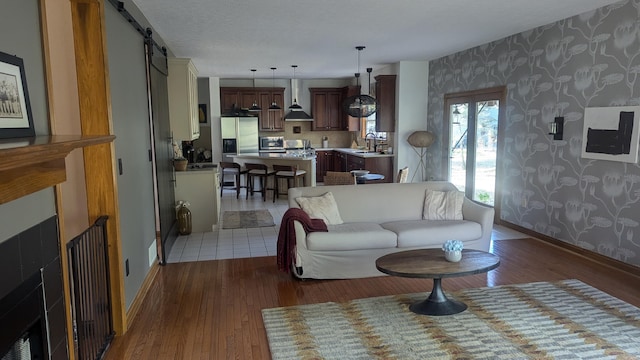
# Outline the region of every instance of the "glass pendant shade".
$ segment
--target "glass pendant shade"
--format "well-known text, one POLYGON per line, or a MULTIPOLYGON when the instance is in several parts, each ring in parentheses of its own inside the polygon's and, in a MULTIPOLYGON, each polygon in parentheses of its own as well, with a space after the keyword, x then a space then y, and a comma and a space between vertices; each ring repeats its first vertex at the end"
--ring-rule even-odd
MULTIPOLYGON (((271 104, 268 109, 271 110, 280 110, 281 108, 275 101, 275 99, 274 98, 271 104)), ((275 72, 276 68, 274 67, 271 68, 272 72, 272 87, 276 88, 275 87, 275 72)))
MULTIPOLYGON (((294 97, 293 102, 289 107, 289 109, 294 110, 298 110, 303 108, 297 103, 297 98, 294 97)), ((296 77, 296 68, 299 66, 295 65, 291 65, 291 66, 293 69, 293 73, 292 84, 294 83, 295 83, 296 77)), ((293 84, 292 87, 292 92, 294 91, 293 86, 293 84)))
MULTIPOLYGON (((256 112, 254 111, 259 111, 263 110, 259 107, 257 103, 257 99, 254 99, 252 106, 249 109, 249 111, 256 112)), ((253 74, 253 86, 255 92, 255 72, 258 70, 254 69, 251 69, 251 70, 253 74)))
POLYGON ((368 95, 357 95, 346 98, 343 104, 343 110, 353 117, 367 117, 375 113, 377 108, 377 104, 376 99, 368 95))
MULTIPOLYGON (((346 98, 343 102, 343 110, 350 116, 360 118, 365 118, 375 113, 377 109, 377 103, 376 99, 369 95, 360 94, 346 98)), ((365 47, 363 46, 357 46, 358 54, 358 71, 355 75, 358 84, 359 86, 360 53, 365 47)), ((370 76, 372 69, 368 68, 367 70, 369 74, 369 88, 370 86, 370 76)))

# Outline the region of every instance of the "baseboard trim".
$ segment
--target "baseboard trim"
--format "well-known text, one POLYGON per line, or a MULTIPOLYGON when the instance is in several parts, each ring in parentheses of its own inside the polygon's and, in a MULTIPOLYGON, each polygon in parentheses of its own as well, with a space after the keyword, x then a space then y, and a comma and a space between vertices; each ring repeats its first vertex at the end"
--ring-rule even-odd
POLYGON ((640 268, 630 264, 621 261, 580 247, 557 239, 517 225, 501 220, 500 225, 517 231, 530 236, 538 240, 543 241, 562 249, 576 254, 590 260, 614 269, 619 270, 634 276, 640 278, 640 268))
POLYGON ((152 266, 141 286, 129 309, 126 314, 127 320, 127 328, 125 331, 125 335, 129 327, 133 322, 135 318, 138 314, 143 304, 145 298, 154 281, 156 276, 159 272, 160 268, 160 263, 156 260, 152 266))

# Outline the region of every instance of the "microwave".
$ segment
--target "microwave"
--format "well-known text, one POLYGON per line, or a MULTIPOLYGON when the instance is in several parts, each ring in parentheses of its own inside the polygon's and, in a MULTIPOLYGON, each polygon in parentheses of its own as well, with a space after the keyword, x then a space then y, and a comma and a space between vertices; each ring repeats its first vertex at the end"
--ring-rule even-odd
POLYGON ((268 137, 260 137, 259 142, 260 151, 261 150, 284 150, 284 137, 280 136, 272 136, 268 137))

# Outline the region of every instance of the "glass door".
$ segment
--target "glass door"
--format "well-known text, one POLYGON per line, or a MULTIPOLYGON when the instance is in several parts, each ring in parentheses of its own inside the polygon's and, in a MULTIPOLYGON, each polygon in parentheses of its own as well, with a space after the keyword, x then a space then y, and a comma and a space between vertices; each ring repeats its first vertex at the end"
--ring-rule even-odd
POLYGON ((469 103, 457 103, 449 106, 450 117, 449 156, 448 179, 461 191, 465 192, 466 188, 467 166, 467 157, 468 153, 467 149, 468 119, 468 113, 469 103))
POLYGON ((475 102, 475 152, 473 169, 474 189, 472 199, 485 204, 495 206, 496 173, 497 163, 497 139, 499 107, 500 103, 499 99, 494 100, 475 102))
POLYGON ((449 126, 448 137, 449 152, 448 175, 449 180, 469 198, 473 200, 493 207, 498 203, 496 189, 497 178, 498 144, 498 133, 501 108, 504 104, 503 92, 491 88, 488 92, 477 91, 472 93, 458 94, 450 94, 445 97, 447 110, 446 112, 449 126))

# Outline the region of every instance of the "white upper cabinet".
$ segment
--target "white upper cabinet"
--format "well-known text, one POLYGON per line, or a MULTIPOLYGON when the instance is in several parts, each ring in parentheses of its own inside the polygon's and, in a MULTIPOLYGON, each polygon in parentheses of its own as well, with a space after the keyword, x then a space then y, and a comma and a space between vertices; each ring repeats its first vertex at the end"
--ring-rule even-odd
POLYGON ((169 112, 171 129, 173 133, 173 138, 177 140, 193 140, 199 138, 200 134, 199 124, 198 107, 197 70, 190 59, 178 58, 168 58, 168 70, 169 72, 168 79, 169 112))

